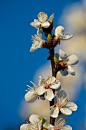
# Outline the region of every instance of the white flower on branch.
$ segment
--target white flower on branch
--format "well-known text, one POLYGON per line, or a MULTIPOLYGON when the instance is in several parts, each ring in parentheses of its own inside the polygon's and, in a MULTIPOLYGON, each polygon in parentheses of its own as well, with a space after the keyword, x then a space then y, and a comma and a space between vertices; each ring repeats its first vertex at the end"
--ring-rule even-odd
POLYGON ((62 40, 68 40, 72 38, 74 36, 72 35, 69 36, 67 33, 63 34, 64 32, 64 27, 62 26, 56 26, 55 28, 54 26, 53 32, 56 37, 62 40))
POLYGON ((33 88, 28 85, 27 85, 29 90, 25 90, 28 92, 25 94, 25 98, 26 102, 30 103, 34 102, 37 98, 39 98, 37 94, 34 89, 35 88, 33 88))
POLYGON ((43 101, 45 98, 44 97, 40 97, 40 95, 38 95, 36 91, 35 90, 37 86, 31 81, 30 82, 35 86, 31 87, 29 85, 25 85, 28 86, 28 90, 25 90, 28 92, 25 94, 25 98, 26 102, 31 103, 35 101, 37 99, 39 99, 39 96, 43 101))
POLYGON ((60 49, 59 51, 59 55, 57 52, 56 54, 56 58, 60 60, 62 60, 61 66, 66 69, 61 69, 60 71, 63 76, 65 76, 69 73, 68 72, 72 75, 75 75, 75 71, 72 67, 78 63, 79 61, 78 57, 76 56, 78 55, 73 54, 68 56, 64 51, 60 49), (66 68, 65 66, 66 64, 66 68))
POLYGON ((65 115, 61 114, 56 118, 55 122, 55 126, 54 126, 50 124, 45 123, 44 126, 46 128, 49 130, 72 130, 72 127, 68 125, 66 125, 66 121, 67 119, 65 115))
POLYGON ((37 36, 36 33, 33 37, 32 35, 32 42, 33 42, 32 46, 30 50, 30 52, 32 52, 38 49, 39 48, 41 48, 43 44, 42 35, 39 31, 39 28, 37 31, 37 36))
POLYGON ((58 92, 57 95, 57 103, 55 105, 51 106, 50 115, 50 116, 54 118, 58 117, 59 113, 59 111, 65 115, 71 115, 72 113, 72 111, 76 111, 77 109, 77 105, 75 103, 71 102, 69 102, 69 98, 68 100, 67 95, 65 91, 63 90, 62 90, 58 92))
POLYGON ((50 22, 48 22, 54 18, 54 13, 50 16, 49 20, 47 14, 45 14, 44 12, 41 12, 37 15, 38 16, 38 20, 37 19, 34 19, 34 22, 31 22, 30 25, 38 29, 41 25, 42 27, 47 28, 50 26, 50 22), (39 21, 38 21, 39 20, 39 21))
MULTIPOLYGON (((20 130, 41 130, 42 128, 42 120, 39 115, 33 114, 29 117, 29 119, 30 123, 27 122, 27 124, 23 124, 20 126, 20 130)), ((42 119, 47 120, 45 118, 42 119)))
POLYGON ((62 83, 58 80, 55 80, 57 79, 53 76, 48 77, 48 79, 46 80, 42 78, 44 77, 41 76, 39 77, 40 79, 38 87, 35 88, 35 92, 36 91, 38 95, 43 95, 44 94, 45 99, 50 100, 48 101, 52 101, 53 97, 54 99, 54 94, 52 89, 56 89, 60 88, 61 84, 62 83))

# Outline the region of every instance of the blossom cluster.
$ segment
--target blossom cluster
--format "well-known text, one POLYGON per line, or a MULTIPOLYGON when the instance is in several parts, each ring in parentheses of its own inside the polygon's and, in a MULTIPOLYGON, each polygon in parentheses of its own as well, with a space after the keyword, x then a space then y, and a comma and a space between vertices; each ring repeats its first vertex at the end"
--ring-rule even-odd
POLYGON ((31 87, 27 85, 29 90, 25 95, 25 100, 28 102, 32 102, 36 100, 38 98, 39 100, 39 98, 43 99, 47 99, 47 100, 51 101, 55 96, 52 90, 52 89, 56 89, 60 88, 61 84, 62 83, 58 80, 55 80, 57 79, 53 76, 48 77, 48 79, 46 80, 42 78, 44 77, 40 76, 39 77, 39 83, 37 87, 33 82, 30 82, 34 85, 32 89, 31 87))
POLYGON ((33 114, 29 117, 29 122, 31 123, 26 122, 26 124, 22 124, 20 127, 20 130, 48 130, 46 129, 53 130, 72 130, 72 127, 68 125, 66 125, 66 119, 67 121, 66 115, 71 115, 73 111, 76 111, 78 107, 77 106, 75 103, 71 102, 67 96, 67 93, 63 90, 61 90, 61 82, 55 78, 57 77, 55 75, 59 70, 64 77, 70 73, 71 75, 75 75, 75 71, 73 68, 78 62, 79 61, 78 57, 74 54, 70 55, 67 55, 64 51, 60 49, 58 53, 53 54, 52 50, 54 50, 54 47, 59 43, 60 45, 62 39, 63 40, 68 40, 72 38, 73 36, 74 35, 69 35, 65 33, 64 32, 64 27, 60 25, 53 28, 53 24, 54 13, 48 18, 47 14, 43 13, 45 12, 41 12, 37 15, 38 17, 38 19, 34 19, 34 22, 32 22, 29 24, 37 29, 37 35, 32 36, 32 41, 33 43, 31 47, 30 52, 32 52, 38 49, 39 48, 44 48, 44 47, 50 50, 50 51, 53 55, 53 57, 52 59, 50 54, 49 60, 50 59, 54 68, 53 73, 54 73, 53 76, 49 76, 47 77, 49 78, 45 79, 41 76, 39 76, 39 81, 38 85, 36 85, 31 81, 30 81, 33 85, 33 87, 26 85, 28 88, 26 95, 25 93, 25 98, 26 102, 31 103, 38 99, 47 100, 50 102, 52 102, 56 97, 57 101, 55 105, 54 103, 51 107, 50 105, 50 117, 55 118, 55 126, 51 125, 53 124, 48 124, 46 118, 44 117, 41 118, 39 115, 33 114), (41 35, 40 31, 46 35, 47 39, 42 39, 42 34, 41 35), (53 29, 53 37, 51 34, 51 30, 53 29), (55 54, 55 58, 54 56, 55 54))
POLYGON ((30 116, 29 119, 30 123, 26 122, 26 124, 22 124, 20 127, 20 130, 43 130, 41 129, 45 130, 49 129, 50 130, 72 130, 72 127, 68 125, 66 125, 66 120, 67 120, 65 115, 61 114, 60 115, 60 116, 56 118, 55 122, 55 126, 52 125, 47 123, 47 122, 46 118, 42 117, 42 118, 38 115, 34 114, 30 116))

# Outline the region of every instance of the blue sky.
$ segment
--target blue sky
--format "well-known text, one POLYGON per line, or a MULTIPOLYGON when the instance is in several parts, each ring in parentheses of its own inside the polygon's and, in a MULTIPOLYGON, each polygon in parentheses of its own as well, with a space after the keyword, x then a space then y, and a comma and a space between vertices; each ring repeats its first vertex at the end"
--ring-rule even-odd
MULTIPOLYGON (((39 49, 36 51, 32 53, 29 51, 32 43, 31 42, 31 35, 33 35, 36 33, 36 29, 31 26, 30 25, 30 21, 31 23, 35 17, 36 19, 39 12, 44 12, 48 14, 49 17, 53 12, 55 14, 54 23, 55 27, 58 23, 59 25, 58 20, 62 13, 64 8, 67 6, 80 1, 78 0, 65 0, 67 1, 62 0, 58 1, 59 0, 40 0, 35 1, 29 0, 0 0, 0 62, 1 60, 0 67, 0 97, 1 101, 0 102, 0 130, 13 130, 18 129, 21 123, 21 120, 18 114, 18 109, 23 98, 25 93, 26 85, 27 83, 28 85, 30 80, 34 81, 33 80, 33 78, 36 71, 39 67, 48 62, 47 60, 46 60, 49 54, 47 49, 39 49)), ((79 98, 77 101, 78 105, 81 98, 81 96, 84 92, 83 88, 82 90, 79 98)), ((75 124, 74 126, 74 130, 77 130, 77 126, 75 124)), ((69 125, 71 121, 74 118, 70 116, 71 120, 70 118, 69 125)), ((84 113, 81 115, 83 115, 82 120, 84 117, 84 113)), ((81 111, 83 110, 79 110, 79 114, 81 111)), ((79 119, 78 120, 76 123, 78 123, 79 119)), ((78 116, 78 111, 77 114, 78 116)))

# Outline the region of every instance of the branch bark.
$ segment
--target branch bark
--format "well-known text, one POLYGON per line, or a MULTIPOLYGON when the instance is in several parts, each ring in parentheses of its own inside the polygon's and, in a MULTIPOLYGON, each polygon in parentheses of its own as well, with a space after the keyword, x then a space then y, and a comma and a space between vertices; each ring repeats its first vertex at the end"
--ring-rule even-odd
MULTIPOLYGON (((53 60, 54 56, 54 48, 52 49, 50 49, 51 62, 52 70, 52 76, 56 77, 55 67, 54 58, 53 60)), ((50 118, 50 124, 54 125, 54 123, 55 119, 51 117, 50 118)), ((50 100, 50 106, 54 105, 54 98, 51 102, 50 100)), ((54 95, 55 94, 55 90, 53 90, 54 95)))

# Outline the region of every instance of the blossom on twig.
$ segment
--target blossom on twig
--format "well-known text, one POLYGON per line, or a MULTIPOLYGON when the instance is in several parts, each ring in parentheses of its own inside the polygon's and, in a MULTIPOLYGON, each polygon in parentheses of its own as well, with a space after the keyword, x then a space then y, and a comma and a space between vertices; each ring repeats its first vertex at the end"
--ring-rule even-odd
POLYGON ((47 14, 44 13, 44 12, 40 12, 37 16, 38 17, 38 20, 37 19, 34 19, 34 22, 31 22, 30 25, 34 27, 37 28, 37 29, 40 28, 41 25, 42 27, 47 28, 50 26, 50 22, 48 22, 54 18, 54 13, 50 16, 49 20, 47 14), (38 20, 40 20, 38 21, 38 20))
POLYGON ((71 115, 72 113, 72 111, 76 111, 77 109, 77 105, 75 103, 71 102, 69 102, 69 98, 68 100, 67 95, 65 91, 64 90, 60 90, 57 94, 57 103, 55 105, 51 106, 50 115, 50 116, 54 118, 58 117, 59 113, 59 111, 65 115, 71 115))
POLYGON ((41 48, 43 44, 42 35, 39 31, 39 28, 37 31, 37 36, 36 33, 33 37, 32 35, 32 42, 33 42, 32 46, 30 50, 30 52, 32 52, 38 49, 39 48, 41 48))
POLYGON ((35 88, 35 92, 36 91, 38 95, 43 95, 44 94, 45 99, 49 100, 50 101, 54 98, 54 94, 52 89, 56 89, 60 88, 61 84, 62 83, 58 80, 55 80, 57 79, 53 76, 48 77, 48 79, 46 80, 42 78, 44 77, 41 76, 39 77, 40 79, 38 87, 35 88))
POLYGON ((59 55, 58 53, 55 54, 57 59, 59 63, 58 62, 57 68, 60 62, 61 68, 61 70, 60 71, 63 76, 65 76, 69 73, 68 72, 72 75, 75 75, 75 72, 73 68, 71 68, 79 62, 79 61, 78 57, 74 54, 68 56, 64 51, 60 49, 59 51, 59 55))
POLYGON ((56 28, 55 26, 53 30, 54 36, 55 34, 54 40, 57 41, 61 42, 60 39, 63 40, 68 40, 72 38, 74 36, 72 35, 68 35, 67 33, 63 34, 64 32, 64 27, 62 26, 56 26, 56 28))
MULTIPOLYGON (((43 122, 39 115, 33 114, 29 117, 29 119, 30 123, 27 122, 27 124, 23 124, 20 126, 20 130, 41 130, 43 127, 43 122)), ((43 118, 45 122, 47 121, 45 120, 47 119, 43 118)))
POLYGON ((50 124, 45 123, 44 126, 46 128, 49 130, 72 130, 72 127, 68 125, 66 125, 66 121, 67 119, 65 115, 61 114, 56 118, 55 122, 55 126, 54 126, 50 124))
POLYGON ((37 99, 39 99, 39 97, 43 100, 46 98, 40 96, 40 94, 39 96, 35 90, 37 86, 31 81, 30 82, 35 86, 31 87, 29 85, 25 85, 28 86, 28 90, 25 90, 28 92, 25 94, 25 98, 26 102, 31 103, 35 101, 37 99))

